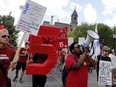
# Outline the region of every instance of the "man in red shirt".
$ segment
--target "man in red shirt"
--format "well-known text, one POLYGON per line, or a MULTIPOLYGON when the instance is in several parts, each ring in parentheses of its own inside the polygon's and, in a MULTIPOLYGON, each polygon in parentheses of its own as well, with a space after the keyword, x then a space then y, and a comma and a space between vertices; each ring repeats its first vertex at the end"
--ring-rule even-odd
POLYGON ((6 45, 9 43, 9 34, 6 28, 5 30, 4 28, 1 24, 0 29, 0 63, 1 61, 0 69, 0 87, 7 87, 8 82, 8 78, 7 75, 8 71, 7 70, 10 64, 10 63, 13 59, 15 54, 15 50, 14 50, 6 45), (3 71, 1 68, 1 67, 5 70, 3 71), (3 73, 4 71, 5 73, 3 73))
POLYGON ((84 47, 86 48, 84 48, 85 50, 83 54, 80 48, 80 45, 77 43, 75 42, 71 44, 69 48, 70 48, 71 56, 68 56, 66 59, 66 69, 68 73, 68 75, 66 81, 66 87, 87 87, 88 77, 88 63, 90 66, 94 66, 96 65, 94 60, 91 58, 90 58, 88 54, 89 52, 88 48, 84 47))
POLYGON ((19 54, 19 60, 17 61, 16 70, 16 75, 13 80, 14 81, 18 78, 18 74, 20 69, 22 68, 22 71, 19 82, 23 83, 22 79, 24 75, 26 67, 26 62, 28 58, 28 53, 29 43, 27 41, 25 44, 25 48, 21 48, 19 54))

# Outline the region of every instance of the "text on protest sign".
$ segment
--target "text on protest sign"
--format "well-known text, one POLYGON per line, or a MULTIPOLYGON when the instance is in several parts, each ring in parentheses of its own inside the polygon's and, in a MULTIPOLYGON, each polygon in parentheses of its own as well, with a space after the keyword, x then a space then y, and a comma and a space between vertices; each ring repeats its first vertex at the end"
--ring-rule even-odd
POLYGON ((98 84, 107 85, 112 85, 112 75, 111 62, 105 61, 100 60, 99 65, 99 71, 98 84))
POLYGON ((45 7, 30 0, 27 0, 27 1, 24 8, 22 12, 19 20, 17 26, 16 24, 16 29, 18 29, 25 32, 35 35, 37 35, 38 30, 41 23, 46 10, 46 7, 45 7))

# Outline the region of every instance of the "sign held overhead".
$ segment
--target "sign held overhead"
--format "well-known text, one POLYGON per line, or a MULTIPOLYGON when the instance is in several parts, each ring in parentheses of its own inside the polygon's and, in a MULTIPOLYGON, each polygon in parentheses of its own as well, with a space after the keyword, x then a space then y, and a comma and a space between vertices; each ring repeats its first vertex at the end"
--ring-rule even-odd
POLYGON ((25 3, 24 9, 23 9, 20 17, 17 26, 16 24, 16 29, 18 29, 24 32, 26 32, 30 34, 37 35, 37 33, 41 23, 46 10, 46 7, 43 6, 30 0, 26 0, 28 1, 25 3))

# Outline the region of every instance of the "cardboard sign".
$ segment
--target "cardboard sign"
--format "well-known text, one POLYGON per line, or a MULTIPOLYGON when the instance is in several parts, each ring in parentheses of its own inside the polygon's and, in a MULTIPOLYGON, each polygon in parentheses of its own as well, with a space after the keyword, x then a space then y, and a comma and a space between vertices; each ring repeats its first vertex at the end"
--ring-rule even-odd
POLYGON ((98 84, 107 85, 112 85, 112 75, 111 62, 105 61, 100 60, 99 65, 99 71, 98 84))
POLYGON ((48 38, 59 38, 60 34, 60 28, 59 27, 51 26, 47 26, 41 25, 37 36, 40 36, 48 38))
POLYGON ((74 37, 68 37, 68 46, 70 46, 74 41, 74 37))
POLYGON ((31 49, 29 50, 31 54, 32 53, 36 53, 47 54, 48 56, 47 60, 43 63, 42 64, 36 63, 27 64, 26 69, 26 74, 33 74, 46 75, 50 72, 55 65, 56 65, 58 56, 56 51, 52 45, 47 45, 49 44, 45 45, 47 44, 38 44, 38 46, 35 44, 32 45, 32 47, 30 43, 30 48, 34 48, 36 49, 31 49))
POLYGON ((63 48, 67 48, 68 47, 67 42, 68 44, 68 40, 66 39, 58 39, 54 40, 54 38, 50 39, 45 41, 48 41, 49 44, 54 45, 52 46, 56 49, 63 48))
POLYGON ((16 24, 16 29, 18 29, 24 32, 31 33, 29 34, 37 35, 38 30, 41 23, 46 10, 46 7, 43 6, 39 4, 29 0, 27 0, 27 1, 23 10, 22 11, 20 18, 17 25, 16 24))
POLYGON ((85 41, 85 37, 79 37, 78 41, 80 45, 84 43, 85 41))
POLYGON ((68 46, 67 32, 67 27, 65 27, 62 29, 58 27, 52 26, 40 26, 40 29, 38 33, 38 36, 42 36, 43 38, 43 42, 47 42, 49 44, 54 45, 52 46, 56 49, 63 48, 67 48, 68 46))

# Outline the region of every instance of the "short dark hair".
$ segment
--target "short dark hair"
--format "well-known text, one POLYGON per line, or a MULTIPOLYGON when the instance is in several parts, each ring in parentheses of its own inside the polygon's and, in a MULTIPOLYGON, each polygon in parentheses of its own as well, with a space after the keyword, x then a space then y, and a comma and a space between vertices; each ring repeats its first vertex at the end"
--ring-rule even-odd
POLYGON ((44 41, 43 44, 48 44, 48 42, 46 41, 44 41))
POLYGON ((25 42, 25 45, 29 44, 29 42, 25 42))
POLYGON ((69 48, 71 53, 73 53, 72 50, 74 49, 74 45, 78 43, 77 42, 73 42, 70 46, 69 48))

